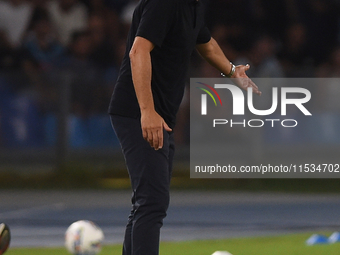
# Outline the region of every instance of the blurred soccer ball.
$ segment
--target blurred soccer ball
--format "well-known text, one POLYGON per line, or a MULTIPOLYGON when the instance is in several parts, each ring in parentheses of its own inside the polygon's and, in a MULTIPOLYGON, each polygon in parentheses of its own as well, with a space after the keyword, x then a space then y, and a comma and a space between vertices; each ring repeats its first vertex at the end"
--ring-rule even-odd
POLYGON ((71 253, 75 255, 94 255, 100 252, 102 244, 104 237, 102 230, 95 224, 93 222, 84 220, 80 220, 71 224, 68 228, 65 234, 65 246, 67 250, 71 253))
POLYGON ((0 255, 4 254, 8 248, 10 243, 11 238, 10 231, 10 230, 7 224, 3 223, 0 223, 0 255))
POLYGON ((213 255, 232 255, 232 254, 226 251, 217 251, 212 254, 213 255))

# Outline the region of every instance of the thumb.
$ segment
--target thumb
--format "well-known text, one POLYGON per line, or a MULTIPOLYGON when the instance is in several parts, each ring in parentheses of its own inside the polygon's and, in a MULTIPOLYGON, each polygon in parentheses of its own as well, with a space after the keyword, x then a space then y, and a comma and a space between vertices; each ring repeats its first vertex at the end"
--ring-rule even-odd
POLYGON ((247 63, 245 67, 245 71, 246 71, 250 69, 250 65, 248 64, 247 63))
POLYGON ((163 122, 163 126, 166 131, 171 132, 172 130, 167 124, 166 122, 163 122))

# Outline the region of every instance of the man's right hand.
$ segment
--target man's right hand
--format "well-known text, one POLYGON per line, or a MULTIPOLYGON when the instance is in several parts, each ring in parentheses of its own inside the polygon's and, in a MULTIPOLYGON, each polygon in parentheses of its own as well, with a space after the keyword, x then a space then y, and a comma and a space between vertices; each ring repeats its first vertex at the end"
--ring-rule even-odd
POLYGON ((163 146, 163 129, 164 129, 169 132, 173 130, 166 124, 166 123, 162 117, 154 110, 150 110, 148 111, 143 111, 141 115, 141 125, 142 129, 143 137, 150 145, 152 147, 156 150, 161 149, 163 146))
POLYGON ((154 106, 153 96, 151 88, 152 70, 151 57, 150 53, 155 46, 152 42, 142 37, 137 36, 130 51, 129 57, 130 55, 132 77, 136 94, 141 111, 141 122, 143 137, 150 145, 150 146, 156 150, 163 148, 163 128, 167 131, 172 131, 165 122, 163 118, 155 111, 154 106))

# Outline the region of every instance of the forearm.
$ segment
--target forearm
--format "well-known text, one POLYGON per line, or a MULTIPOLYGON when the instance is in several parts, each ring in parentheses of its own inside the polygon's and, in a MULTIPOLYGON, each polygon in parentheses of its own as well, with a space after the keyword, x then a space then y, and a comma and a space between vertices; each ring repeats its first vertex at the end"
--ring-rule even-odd
POLYGON ((156 150, 163 148, 163 129, 169 132, 172 131, 161 116, 155 111, 153 96, 151 87, 152 71, 151 55, 150 54, 154 47, 154 45, 149 41, 137 36, 129 54, 131 65, 132 78, 141 113, 141 123, 143 138, 156 150))
POLYGON ((134 50, 133 48, 130 54, 130 60, 131 64, 132 78, 137 98, 140 108, 141 112, 149 110, 154 110, 154 104, 151 86, 152 69, 151 66, 151 57, 149 52, 134 50))
POLYGON ((228 74, 231 72, 232 66, 230 62, 226 56, 224 54, 222 50, 219 46, 215 39, 211 38, 211 39, 208 43, 201 45, 197 45, 197 49, 200 55, 211 65, 221 72, 221 73, 228 74))
POLYGON ((251 67, 248 65, 239 65, 235 67, 227 58, 215 40, 212 38, 208 43, 202 44, 197 45, 196 47, 201 56, 210 64, 228 77, 232 78, 236 78, 235 82, 241 89, 247 90, 250 86, 255 94, 261 95, 261 92, 256 85, 246 74, 246 71, 251 67))

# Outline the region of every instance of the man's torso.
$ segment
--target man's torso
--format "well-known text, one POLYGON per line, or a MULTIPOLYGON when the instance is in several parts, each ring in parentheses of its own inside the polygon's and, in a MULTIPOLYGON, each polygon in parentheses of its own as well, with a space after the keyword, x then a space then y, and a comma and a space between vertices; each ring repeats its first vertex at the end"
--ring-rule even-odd
POLYGON ((151 53, 152 71, 152 91, 156 110, 172 128, 175 122, 175 117, 184 93, 185 79, 190 60, 190 57, 197 43, 204 43, 210 41, 210 35, 204 24, 204 6, 200 1, 192 0, 141 0, 135 11, 131 28, 129 34, 125 56, 121 68, 120 73, 110 105, 109 112, 112 114, 127 116, 136 118, 140 116, 140 112, 132 81, 129 53, 135 37, 140 36, 149 40, 156 45, 151 53))

